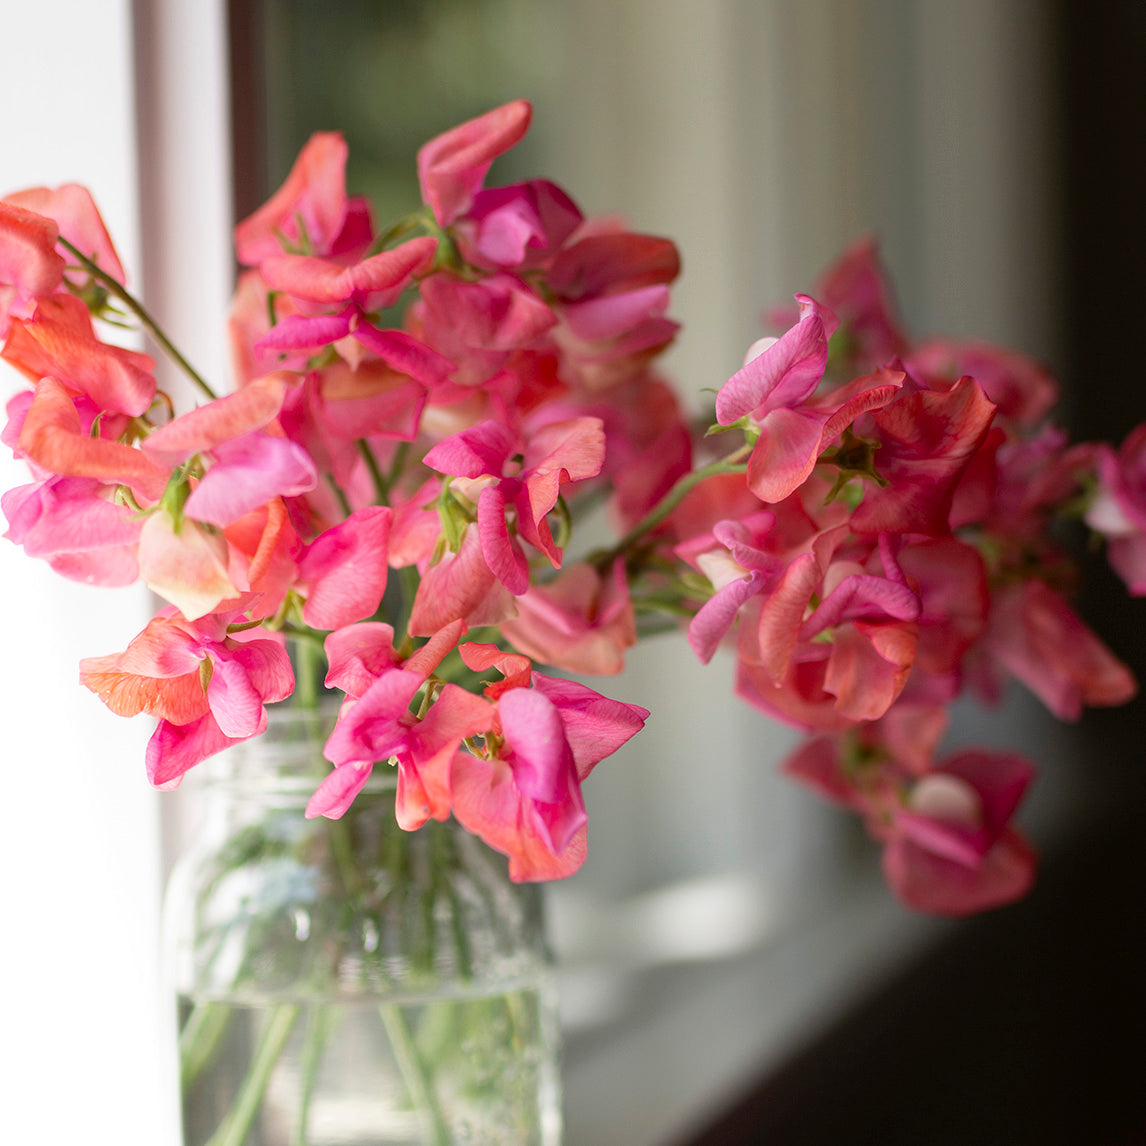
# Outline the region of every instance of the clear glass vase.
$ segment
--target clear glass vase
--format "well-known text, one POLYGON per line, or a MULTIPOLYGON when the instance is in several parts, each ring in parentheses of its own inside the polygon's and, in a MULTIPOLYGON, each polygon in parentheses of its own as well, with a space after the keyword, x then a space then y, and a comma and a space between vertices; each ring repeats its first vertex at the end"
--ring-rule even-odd
POLYGON ((451 821, 407 834, 395 823, 393 777, 385 764, 341 820, 304 819, 305 802, 329 767, 320 757, 324 730, 315 718, 286 713, 261 737, 206 763, 207 827, 173 874, 166 908, 169 957, 179 1004, 184 1146, 444 1146, 448 1143, 558 1146, 560 1139, 558 1046, 551 967, 544 939, 539 888, 509 882, 505 860, 451 821))

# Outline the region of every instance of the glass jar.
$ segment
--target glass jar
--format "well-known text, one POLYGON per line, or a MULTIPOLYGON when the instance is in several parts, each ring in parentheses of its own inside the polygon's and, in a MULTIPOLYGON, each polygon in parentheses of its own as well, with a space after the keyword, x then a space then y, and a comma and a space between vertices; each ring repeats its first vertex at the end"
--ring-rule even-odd
POLYGON ((477 1144, 557 1146, 560 1139, 558 1046, 551 965, 544 939, 539 888, 509 882, 506 861, 450 820, 407 834, 394 821, 394 773, 384 763, 341 820, 304 818, 305 803, 329 767, 320 754, 326 729, 315 716, 277 712, 268 733, 203 764, 206 828, 174 872, 166 905, 168 949, 179 1006, 184 1146, 363 1146, 477 1144))

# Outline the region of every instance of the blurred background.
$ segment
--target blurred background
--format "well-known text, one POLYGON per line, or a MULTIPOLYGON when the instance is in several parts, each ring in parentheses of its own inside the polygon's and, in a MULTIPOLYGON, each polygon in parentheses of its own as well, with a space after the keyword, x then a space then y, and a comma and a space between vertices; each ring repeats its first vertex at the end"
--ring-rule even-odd
MULTIPOLYGON (((910 330, 999 340, 1044 360, 1064 384, 1066 420, 1076 437, 1119 440, 1146 415, 1139 368, 1144 179, 1135 155, 1146 105, 1146 5, 1108 0, 1100 22, 1079 0, 340 0, 107 0, 101 6, 55 0, 27 13, 5 3, 12 86, 37 112, 18 118, 0 163, 3 189, 75 179, 91 186, 151 308, 209 375, 226 375, 223 318, 233 277, 228 229, 276 188, 311 131, 340 128, 350 141, 349 188, 374 197, 381 223, 417 202, 413 153, 431 135, 514 97, 535 103, 530 138, 493 168, 493 183, 544 175, 563 185, 586 212, 609 212, 680 244, 684 267, 671 312, 685 327, 664 368, 697 410, 739 365, 768 308, 805 289, 851 240, 876 234, 910 330)), ((966 925, 938 924, 905 914, 881 887, 874 850, 851 823, 774 774, 793 736, 733 700, 729 663, 700 667, 680 638, 639 648, 611 694, 654 710, 646 730, 587 785, 592 845, 585 869, 551 895, 553 938, 563 965, 568 1146, 850 1142, 1123 1145, 1146 1141, 1146 1021, 1141 830, 1146 814, 1141 703, 1061 729, 1018 692, 996 713, 961 712, 951 740, 1019 748, 1043 767, 1025 822, 1044 854, 1044 875, 1029 902, 966 925)), ((0 666, 13 826, 2 837, 11 942, 0 963, 19 990, 11 1018, 28 1076, 1 1104, 0 1129, 29 1127, 65 1072, 80 1094, 74 1125, 90 1143, 122 1116, 127 1076, 141 1092, 132 1141, 175 1143, 168 1032, 155 938, 161 876, 195 824, 194 791, 155 799, 142 776, 143 729, 113 719, 74 683, 76 660, 122 647, 149 615, 143 596, 61 587, 9 545, 0 550, 9 649, 0 666)), ((1116 652, 1143 673, 1144 604, 1129 602, 1096 555, 1086 615, 1116 652)), ((25 479, 5 459, 4 488, 25 479)))

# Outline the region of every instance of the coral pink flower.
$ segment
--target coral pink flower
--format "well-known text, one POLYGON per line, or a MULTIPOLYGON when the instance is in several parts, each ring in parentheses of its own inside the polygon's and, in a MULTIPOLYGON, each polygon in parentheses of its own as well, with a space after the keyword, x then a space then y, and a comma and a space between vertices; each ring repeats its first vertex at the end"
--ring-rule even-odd
POLYGON ((58 289, 63 279, 65 260, 54 250, 60 231, 55 221, 32 211, 0 201, 0 338, 7 334, 9 316, 26 318, 32 315, 37 301, 50 295, 58 289))
POLYGON ((393 630, 386 624, 365 624, 330 635, 327 647, 331 665, 328 681, 349 687, 349 699, 344 705, 324 751, 335 767, 308 803, 307 816, 340 817, 367 782, 377 761, 395 760, 398 770, 396 814, 400 827, 414 831, 430 818, 447 819, 451 806, 450 773, 463 739, 488 730, 494 712, 489 702, 449 683, 442 687, 424 717, 410 712, 410 704, 435 666, 458 639, 462 625, 451 626, 403 664, 393 650, 393 630))
MULTIPOLYGON (((126 275, 100 213, 88 189, 79 184, 66 184, 54 189, 43 187, 33 188, 6 196, 5 202, 50 218, 58 224, 60 236, 68 241, 110 276, 122 284, 126 282, 126 275)), ((66 272, 70 281, 81 285, 89 278, 85 269, 66 272)))
POLYGON ((622 560, 614 563, 611 573, 601 576, 591 565, 580 564, 562 572, 550 582, 542 586, 532 586, 524 595, 517 598, 517 617, 503 622, 500 630, 514 646, 533 659, 571 672, 610 675, 623 671, 625 650, 637 642, 635 619, 622 560))
POLYGON ((470 488, 460 481, 456 487, 469 495, 477 490, 477 522, 482 554, 489 568, 510 592, 519 597, 529 586, 528 562, 516 537, 509 532, 505 511, 514 508, 517 535, 546 554, 553 566, 560 567, 562 551, 554 542, 546 517, 556 505, 561 485, 597 476, 604 463, 604 434, 600 419, 578 418, 545 424, 532 433, 525 446, 520 469, 513 459, 520 442, 504 424, 490 420, 439 443, 425 454, 424 463, 439 472, 477 483, 470 488))
POLYGON ((100 436, 92 436, 91 430, 97 411, 90 407, 81 414, 80 405, 59 381, 46 376, 37 385, 23 420, 18 443, 20 453, 46 473, 60 476, 96 478, 106 484, 126 484, 147 500, 156 500, 164 489, 169 475, 137 449, 102 436, 106 428, 100 423, 100 436))
POLYGON ((828 339, 838 320, 808 296, 798 295, 801 319, 780 339, 762 339, 749 349, 745 366, 727 381, 716 397, 717 420, 726 426, 748 417, 756 436, 747 473, 749 488, 765 502, 778 502, 789 496, 809 477, 821 453, 862 413, 888 405, 904 382, 904 373, 884 369, 857 379, 817 399, 813 396, 827 365, 828 339))
POLYGON ((1 356, 34 384, 47 375, 55 377, 73 392, 86 395, 98 410, 137 416, 146 412, 155 396, 154 360, 147 355, 105 343, 96 338, 87 309, 79 299, 66 295, 57 295, 40 303, 33 318, 27 321, 13 320, 1 356))
POLYGON ((311 254, 324 255, 331 252, 347 222, 348 208, 345 186, 345 167, 348 151, 344 138, 337 132, 321 132, 313 135, 298 156, 284 183, 266 204, 236 226, 234 235, 237 258, 242 265, 254 266, 283 252, 282 238, 297 248, 307 245, 311 254))
POLYGON ((318 479, 313 461, 303 448, 281 436, 273 424, 282 407, 286 393, 299 382, 298 377, 283 371, 254 381, 237 392, 202 405, 154 431, 142 444, 143 452, 163 466, 178 466, 198 453, 211 462, 184 505, 186 516, 222 528, 276 497, 293 497, 314 489, 318 479))
MULTIPOLYGON (((950 514, 958 481, 987 435, 996 409, 975 380, 966 376, 944 392, 919 390, 907 393, 867 415, 874 427, 871 436, 881 443, 875 458, 877 470, 887 484, 883 487, 865 485, 863 500, 852 516, 852 526, 857 531, 875 533, 922 533, 935 537, 950 533, 950 514)), ((866 425, 861 432, 868 437, 866 425)))
POLYGON ((188 769, 223 748, 263 732, 267 719, 264 705, 285 699, 293 691, 294 677, 281 639, 259 638, 257 629, 234 636, 228 634, 228 624, 244 620, 241 612, 214 614, 193 622, 166 608, 120 653, 81 661, 80 680, 114 712, 125 717, 147 712, 160 721, 147 750, 147 770, 152 783, 161 788, 175 787, 188 769))
POLYGON ((516 100, 455 127, 424 144, 417 154, 417 166, 423 201, 431 207, 439 224, 446 227, 468 209, 481 186, 493 160, 516 145, 528 131, 532 113, 531 105, 526 100, 516 100))
POLYGON ((476 282, 469 282, 449 273, 438 273, 424 280, 421 286, 421 302, 411 310, 425 340, 458 366, 452 373, 452 380, 466 386, 486 381, 505 365, 515 351, 536 347, 557 321, 556 315, 534 290, 508 273, 495 274, 476 282))

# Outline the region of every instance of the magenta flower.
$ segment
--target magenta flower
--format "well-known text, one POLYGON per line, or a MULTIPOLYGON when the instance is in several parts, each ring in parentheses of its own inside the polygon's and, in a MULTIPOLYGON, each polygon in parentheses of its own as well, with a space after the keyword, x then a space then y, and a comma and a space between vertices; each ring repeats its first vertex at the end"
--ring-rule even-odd
MULTIPOLYGON (((613 753, 639 731, 650 713, 639 706, 611 700, 582 685, 532 673, 532 687, 497 688, 497 717, 480 756, 460 755, 453 764, 452 791, 454 814, 463 826, 509 857, 511 878, 518 882, 562 878, 579 869, 586 854, 586 816, 580 785, 600 760, 613 753)), ((474 668, 491 664, 499 652, 490 646, 462 645, 463 659, 474 668)))
POLYGON ((511 460, 520 447, 517 437, 503 424, 490 420, 455 435, 429 450, 423 461, 436 471, 474 482, 473 486, 455 482, 457 488, 476 493, 478 531, 482 555, 493 574, 515 597, 525 593, 529 584, 528 563, 517 536, 544 552, 554 566, 560 568, 562 553, 553 538, 545 516, 555 507, 562 484, 594 477, 600 472, 604 462, 604 432, 599 418, 579 418, 545 425, 533 432, 525 446, 521 463, 511 460), (510 533, 506 518, 508 508, 514 511, 517 537, 510 533))

